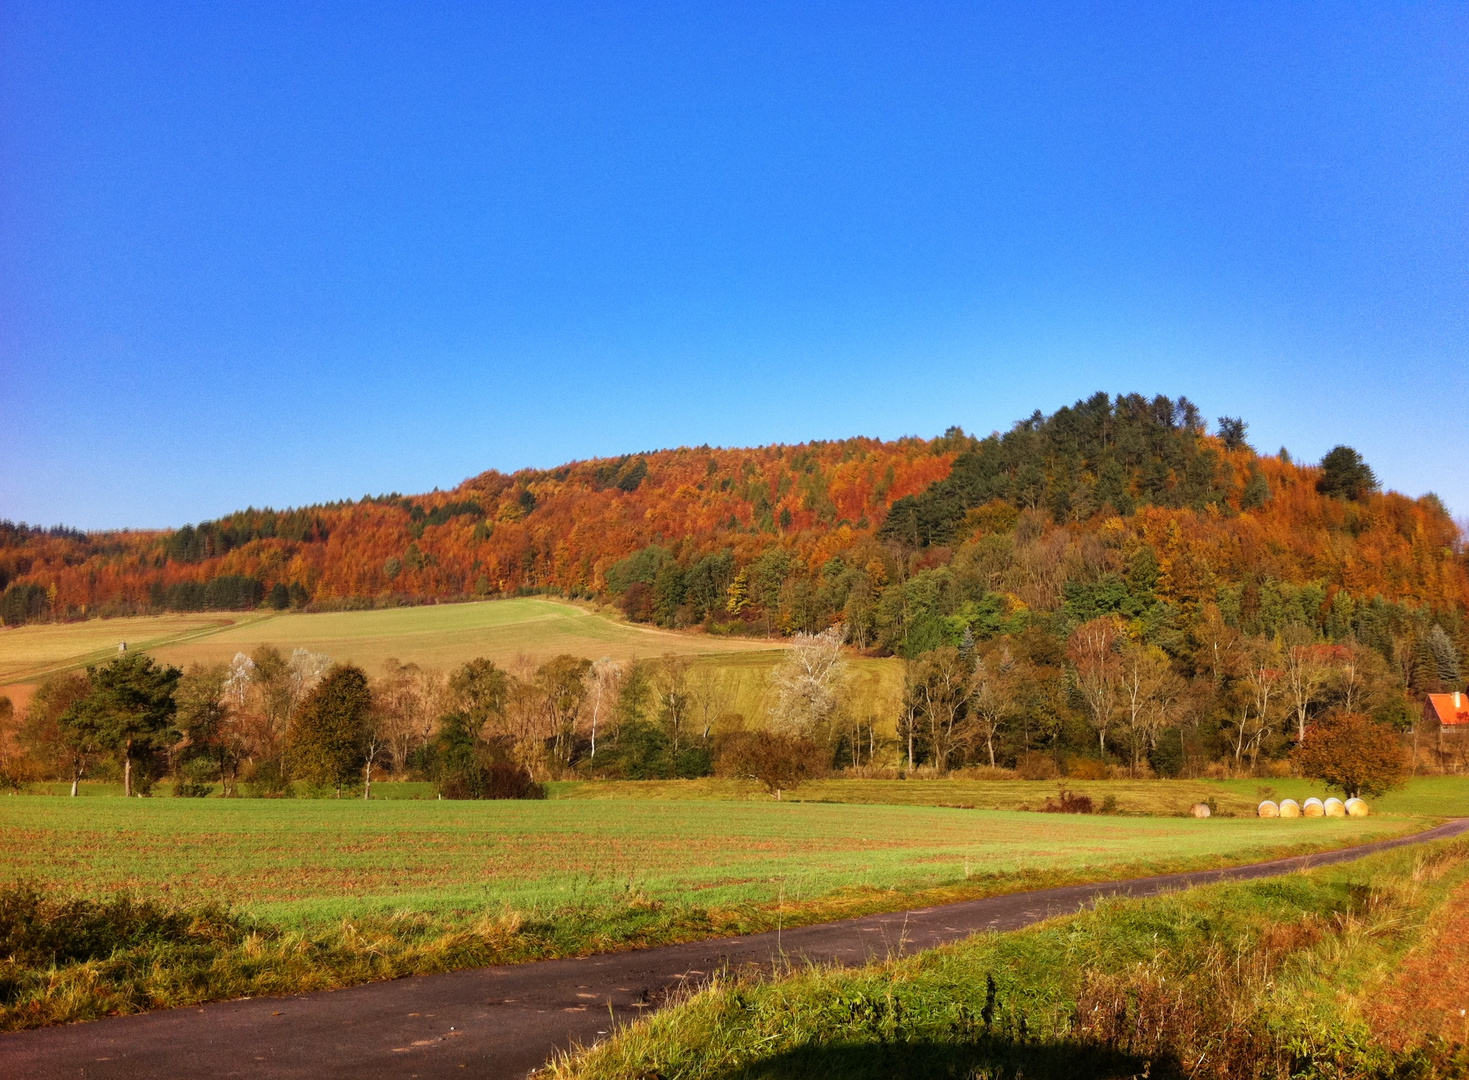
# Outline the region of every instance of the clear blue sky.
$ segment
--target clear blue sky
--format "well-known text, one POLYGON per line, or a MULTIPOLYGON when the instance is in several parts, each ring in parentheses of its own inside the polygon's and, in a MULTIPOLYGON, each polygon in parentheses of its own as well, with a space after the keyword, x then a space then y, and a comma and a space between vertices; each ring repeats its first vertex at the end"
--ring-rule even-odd
POLYGON ((1338 441, 1358 447, 1388 485, 1469 511, 1469 9, 1462 5, 1207 5, 767 4, 37 4, 0 0, 0 517, 91 527, 180 525, 240 508, 449 487, 473 473, 668 446, 937 433, 952 423, 983 433, 1098 390, 1190 395, 1210 415, 1244 415, 1255 446, 1313 461, 1338 441))

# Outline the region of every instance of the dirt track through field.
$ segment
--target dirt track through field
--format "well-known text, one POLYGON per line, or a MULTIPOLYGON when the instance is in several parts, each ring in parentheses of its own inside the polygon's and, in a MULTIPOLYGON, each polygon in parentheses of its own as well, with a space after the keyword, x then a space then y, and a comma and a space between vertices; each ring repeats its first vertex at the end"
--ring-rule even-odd
POLYGON ((1469 819, 1460 819, 1425 832, 1338 850, 1231 868, 1034 891, 769 933, 581 958, 510 965, 398 980, 315 994, 246 1000, 0 1035, 0 1077, 31 1080, 177 1080, 239 1078, 266 1080, 434 1080, 469 1077, 485 1080, 519 1079, 574 1042, 590 1044, 613 1028, 655 1009, 672 992, 725 968, 810 963, 856 964, 894 954, 915 952, 983 932, 1016 930, 1054 916, 1071 914, 1109 895, 1141 897, 1214 882, 1256 879, 1351 860, 1389 849, 1469 832, 1469 819))

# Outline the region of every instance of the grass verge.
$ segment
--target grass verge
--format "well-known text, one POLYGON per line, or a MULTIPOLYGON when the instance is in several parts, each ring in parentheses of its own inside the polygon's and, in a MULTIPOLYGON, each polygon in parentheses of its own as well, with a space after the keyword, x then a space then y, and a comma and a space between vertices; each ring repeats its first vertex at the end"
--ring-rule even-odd
POLYGON ((1392 1046, 1372 1033, 1370 1006, 1402 956, 1423 937, 1435 911, 1469 880, 1469 843, 1457 840, 1266 881, 1214 886, 1141 901, 1108 900, 1095 911, 859 969, 806 970, 775 981, 726 976, 682 1003, 623 1030, 602 1045, 562 1059, 546 1071, 553 1080, 599 1080, 630 1077, 664 1080, 774 1080, 840 1077, 849 1080, 942 1076, 989 1078, 1189 1077, 1250 1078, 1444 1077, 1465 1075, 1469 1062, 1463 1045, 1435 1035, 1392 1046))

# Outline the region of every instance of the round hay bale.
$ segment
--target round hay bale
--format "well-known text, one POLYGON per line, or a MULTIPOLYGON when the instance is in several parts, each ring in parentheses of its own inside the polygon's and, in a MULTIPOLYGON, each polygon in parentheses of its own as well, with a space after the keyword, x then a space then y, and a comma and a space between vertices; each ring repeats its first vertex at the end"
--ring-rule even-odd
POLYGON ((1283 818, 1297 818, 1301 816, 1301 809, 1299 804, 1295 800, 1286 798, 1280 801, 1278 809, 1279 816, 1283 818))
POLYGON ((1204 803, 1194 803, 1190 809, 1191 815, 1196 818, 1207 818, 1211 816, 1211 811, 1209 806, 1204 803))
POLYGON ((1266 800, 1260 803, 1257 810, 1258 817, 1263 818, 1276 818, 1280 816, 1280 808, 1274 801, 1266 800))
POLYGON ((1359 798, 1353 797, 1345 801, 1345 810, 1348 816, 1367 816, 1369 812, 1368 804, 1363 800, 1359 798))
POLYGON ((1315 797, 1309 797, 1302 805, 1302 815, 1306 817, 1320 817, 1324 816, 1324 807, 1320 799, 1315 797))
POLYGON ((1347 817, 1345 807, 1342 801, 1334 797, 1329 797, 1323 804, 1324 812, 1325 816, 1332 817, 1347 817))

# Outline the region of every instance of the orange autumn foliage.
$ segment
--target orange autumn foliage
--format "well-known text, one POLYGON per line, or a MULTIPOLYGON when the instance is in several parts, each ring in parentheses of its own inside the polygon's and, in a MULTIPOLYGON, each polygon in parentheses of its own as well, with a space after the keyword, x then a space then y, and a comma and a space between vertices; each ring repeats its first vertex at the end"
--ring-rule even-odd
MULTIPOLYGON (((300 589, 299 597, 320 605, 398 597, 431 601, 537 590, 602 595, 611 565, 650 544, 661 544, 683 563, 726 549, 742 567, 774 544, 786 548, 809 573, 857 545, 871 547, 892 503, 946 477, 955 457, 949 441, 858 439, 745 449, 686 448, 509 474, 485 472, 448 491, 406 498, 391 496, 287 512, 245 511, 194 530, 87 533, 0 529, 0 582, 44 589, 52 618, 156 608, 159 589, 233 575, 300 589)), ((1318 470, 1204 437, 1235 478, 1226 503, 1199 510, 1145 505, 1124 519, 1105 511, 1061 527, 1081 532, 1120 531, 1158 552, 1160 597, 1187 603, 1210 600, 1221 585, 1267 577, 1440 610, 1462 610, 1469 602, 1469 570, 1458 529, 1437 499, 1386 492, 1352 502, 1317 493, 1318 470), (1245 511, 1247 478, 1256 470, 1268 479, 1270 499, 1245 511)), ((931 550, 922 557, 927 564, 946 560, 948 552, 931 550)))

